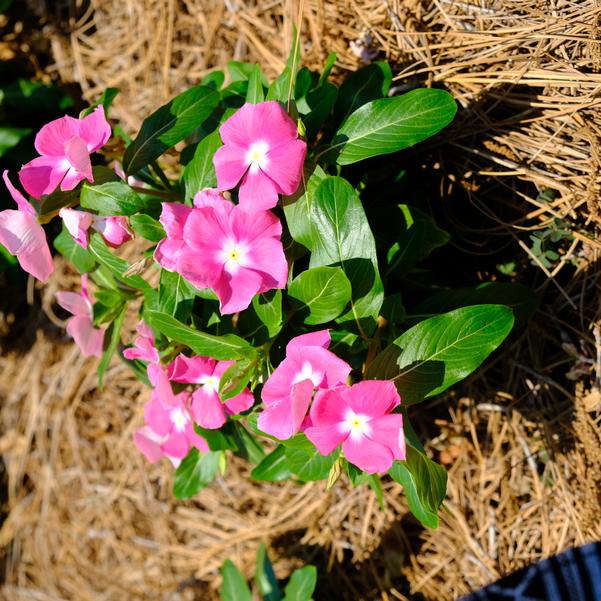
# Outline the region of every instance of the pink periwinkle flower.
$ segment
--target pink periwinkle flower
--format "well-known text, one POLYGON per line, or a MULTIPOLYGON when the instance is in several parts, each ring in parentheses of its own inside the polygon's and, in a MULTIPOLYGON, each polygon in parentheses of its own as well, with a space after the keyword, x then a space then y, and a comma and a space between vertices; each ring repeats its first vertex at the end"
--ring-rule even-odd
POLYGON ((8 171, 3 171, 3 177, 4 181, 12 197, 17 204, 18 210, 9 209, 0 212, 0 242, 12 255, 16 256, 22 268, 40 281, 46 281, 54 269, 52 258, 44 230, 37 220, 37 214, 33 207, 17 189, 13 186, 8 177, 8 171))
POLYGON ((402 414, 391 413, 400 403, 400 398, 394 384, 389 381, 366 380, 349 387, 344 386, 317 392, 310 411, 311 426, 305 429, 304 433, 322 455, 330 454, 338 445, 342 444, 342 450, 347 460, 362 470, 370 474, 387 471, 392 465, 393 460, 405 460, 405 445, 402 414))
POLYGON ((151 399, 144 407, 145 426, 137 431, 134 435, 134 442, 150 463, 154 463, 164 456, 168 457, 176 467, 185 458, 192 446, 205 453, 209 450, 205 440, 196 433, 189 411, 189 400, 190 394, 186 392, 173 396, 166 402, 162 399, 155 389, 151 399))
POLYGON ((239 199, 241 205, 248 211, 265 210, 272 208, 277 204, 279 194, 289 195, 295 192, 301 180, 306 150, 306 143, 297 138, 297 125, 276 101, 269 101, 256 104, 246 103, 233 115, 222 124, 219 131, 224 144, 216 152, 213 159, 216 171, 219 190, 228 190, 234 188, 240 180, 239 199))
POLYGON ((81 180, 93 181, 92 167, 89 155, 96 151, 106 143, 112 133, 104 112, 104 108, 100 105, 82 120, 67 116, 49 122, 42 127, 35 138, 35 147, 40 155, 22 167, 19 173, 20 181, 27 192, 36 198, 52 193, 60 184, 60 189, 64 191, 72 190, 81 180))
POLYGON ((93 327, 93 311, 87 289, 88 277, 85 273, 81 279, 81 293, 62 291, 57 292, 56 296, 58 304, 73 315, 67 322, 67 332, 74 340, 80 349, 83 355, 87 357, 92 356, 100 357, 102 355, 103 347, 104 330, 93 327))
POLYGON ((221 400, 218 393, 221 378, 224 373, 235 361, 220 361, 207 357, 195 357, 189 358, 180 354, 169 367, 168 374, 170 380, 181 383, 200 385, 192 394, 191 413, 194 421, 204 428, 211 429, 219 428, 226 422, 226 414, 235 415, 250 408, 253 404, 254 398, 250 391, 246 388, 239 394, 223 402, 221 400))
POLYGON ((258 427, 264 432, 282 440, 289 438, 300 431, 315 390, 332 388, 345 383, 352 368, 328 349, 330 342, 329 330, 322 330, 293 338, 286 347, 286 357, 273 372, 262 388, 262 399, 265 407, 258 420, 258 427))
POLYGON ((192 210, 185 221, 183 228, 183 245, 177 252, 176 270, 198 288, 210 288, 219 297, 221 314, 229 314, 241 311, 247 308, 255 294, 278 288, 284 288, 287 280, 288 268, 281 240, 282 225, 270 211, 248 213, 240 206, 226 200, 221 200, 192 210))
POLYGON ((133 360, 139 360, 146 361, 152 364, 158 365, 160 361, 159 353, 155 346, 154 336, 151 328, 142 320, 136 325, 136 330, 138 334, 134 342, 134 346, 124 350, 123 355, 126 359, 133 360))
POLYGON ((132 234, 128 226, 127 218, 123 216, 115 216, 101 217, 85 211, 66 208, 62 208, 59 212, 59 216, 63 219, 65 226, 76 242, 85 249, 88 245, 89 241, 89 232, 90 228, 98 231, 109 246, 115 248, 132 239, 132 234))

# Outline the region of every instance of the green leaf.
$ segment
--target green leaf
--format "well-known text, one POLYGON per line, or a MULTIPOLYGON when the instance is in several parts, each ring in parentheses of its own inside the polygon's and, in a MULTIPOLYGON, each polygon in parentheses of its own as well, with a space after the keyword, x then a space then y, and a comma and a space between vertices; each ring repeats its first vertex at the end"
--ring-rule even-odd
POLYGON ((385 509, 385 503, 380 478, 378 474, 370 474, 367 480, 370 487, 376 496, 380 508, 383 512, 385 509))
POLYGON ((238 449, 234 434, 234 424, 231 422, 227 422, 219 429, 205 429, 195 424, 195 430, 201 437, 205 439, 211 451, 223 451, 228 450, 237 451, 238 449))
POLYGON ((252 595, 242 575, 234 565, 228 558, 223 564, 221 569, 223 581, 220 589, 220 593, 222 601, 252 601, 252 595))
POLYGON ((173 494, 178 499, 189 499, 195 495, 214 480, 219 466, 221 451, 216 452, 210 451, 206 453, 202 453, 193 447, 175 471, 173 483, 173 494))
POLYGON ((287 448, 280 444, 273 451, 263 458, 261 462, 251 471, 251 478, 255 480, 264 481, 281 481, 289 479, 292 475, 289 467, 287 458, 285 452, 287 448))
POLYGON ((255 295, 252 300, 253 307, 258 317, 268 330, 268 335, 271 339, 278 334, 282 327, 282 293, 280 289, 276 289, 268 292, 255 295))
POLYGON ((304 566, 293 573, 285 589, 285 596, 284 601, 311 601, 312 597, 317 581, 317 571, 315 566, 304 566))
POLYGON ((105 333, 104 336, 104 350, 97 369, 98 374, 99 388, 103 388, 104 375, 112 357, 116 350, 121 338, 120 338, 122 326, 127 308, 127 305, 123 305, 121 311, 105 333))
POLYGON ((378 265, 374 238, 358 195, 347 181, 339 177, 326 177, 318 185, 311 205, 312 237, 310 268, 321 266, 336 266, 341 267, 352 286, 351 310, 337 319, 338 324, 354 320, 362 334, 369 335, 374 329, 383 299, 383 287, 378 270, 378 265))
POLYGON ((0 158, 9 150, 15 146, 25 137, 30 134, 32 130, 29 128, 5 127, 3 125, 0 129, 0 158))
POLYGON ((309 315, 305 318, 304 323, 312 325, 325 323, 339 316, 343 311, 350 300, 352 291, 350 282, 341 267, 317 267, 303 272, 289 284, 288 295, 303 303, 309 311, 309 315))
POLYGON ((256 357, 254 360, 243 359, 236 361, 232 366, 228 367, 221 377, 219 383, 219 395, 221 400, 225 401, 236 396, 242 392, 256 371, 257 365, 256 357))
POLYGON ((259 65, 254 65, 248 81, 248 88, 246 96, 246 102, 256 104, 264 101, 264 92, 262 82, 263 77, 259 65))
POLYGON ((227 68, 230 79, 232 82, 241 81, 246 81, 250 79, 255 67, 256 66, 245 62, 231 60, 227 62, 227 68))
POLYGON ((300 60, 300 45, 298 42, 298 34, 295 28, 292 42, 292 46, 288 57, 286 65, 281 75, 276 78, 273 83, 268 87, 267 100, 276 100, 282 102, 287 102, 289 98, 293 95, 293 84, 296 78, 296 73, 298 69, 300 60))
POLYGON ((159 284, 159 310, 180 320, 186 320, 191 313, 197 289, 193 286, 184 278, 180 274, 161 269, 159 284))
POLYGON ((90 237, 90 242, 88 248, 92 256, 117 276, 124 283, 134 288, 143 289, 150 289, 151 287, 145 280, 138 275, 126 276, 125 273, 133 267, 126 261, 114 255, 108 248, 98 233, 93 233, 90 237))
POLYGON ((62 230, 54 240, 54 246, 59 253, 66 259, 75 266, 80 273, 87 273, 93 270, 97 262, 87 249, 83 248, 78 244, 74 240, 63 224, 62 230))
POLYGON ((517 283, 497 282, 486 282, 474 287, 451 290, 443 290, 432 295, 413 309, 407 319, 411 324, 437 314, 450 311, 465 306, 480 304, 502 304, 511 308, 516 320, 515 325, 516 329, 523 327, 538 308, 538 298, 534 291, 526 286, 517 283))
POLYGON ((402 218, 402 229, 399 234, 397 241, 388 252, 387 260, 388 264, 387 274, 393 274, 397 276, 402 276, 408 273, 414 265, 424 259, 435 249, 446 244, 450 238, 449 234, 438 227, 429 215, 413 207, 404 204, 398 205, 402 218))
POLYGON ((416 89, 398 97, 378 99, 366 104, 350 115, 337 132, 327 152, 326 159, 341 165, 347 165, 367 158, 398 151, 414 145, 436 134, 453 120, 457 106, 451 95, 444 91, 435 89, 416 89))
POLYGON ((198 355, 212 357, 218 360, 230 360, 244 358, 254 358, 256 350, 241 338, 232 334, 221 336, 216 336, 192 329, 167 314, 157 311, 146 311, 145 317, 150 326, 176 342, 186 345, 198 355))
POLYGON ((92 185, 85 183, 81 191, 80 203, 82 207, 88 209, 98 212, 99 215, 104 216, 122 215, 128 216, 141 211, 145 211, 159 203, 155 200, 146 198, 139 195, 126 183, 122 181, 117 181, 113 182, 109 182, 98 185, 92 185))
POLYGON ((325 171, 321 167, 316 166, 315 170, 308 179, 305 192, 297 199, 293 202, 284 205, 284 212, 289 231, 293 239, 301 244, 311 251, 313 244, 313 235, 311 209, 315 197, 315 193, 319 185, 326 177, 325 171))
POLYGON ((118 88, 110 87, 105 89, 99 98, 98 101, 88 107, 81 112, 81 117, 84 117, 90 114, 100 105, 102 105, 106 114, 108 114, 108 111, 114 100, 120 91, 118 88))
POLYGON ((331 52, 326 59, 324 64, 324 68, 319 80, 318 85, 320 86, 324 84, 327 80, 334 65, 337 58, 336 52, 331 52))
POLYGON ((135 173, 156 159, 167 150, 190 134, 209 117, 219 102, 220 94, 210 87, 202 86, 196 86, 175 97, 168 103, 161 107, 143 122, 139 133, 135 140, 127 147, 123 159, 123 168, 127 174, 135 173))
POLYGON ((235 454, 254 464, 260 463, 265 456, 265 452, 260 442, 238 421, 232 422, 233 434, 237 447, 235 454))
POLYGON ((334 85, 327 82, 308 93, 305 99, 309 112, 303 118, 303 123, 307 132, 307 137, 311 139, 316 136, 320 128, 328 119, 334 107, 338 94, 338 88, 334 85))
POLYGON ((129 225, 135 234, 151 242, 157 243, 166 236, 164 229, 160 222, 145 214, 142 213, 133 215, 129 219, 129 225))
POLYGON ((358 468, 353 464, 345 460, 345 466, 347 474, 351 483, 353 487, 359 486, 367 482, 369 478, 369 474, 363 471, 358 468))
POLYGON ((447 478, 447 473, 445 469, 411 446, 407 445, 405 461, 395 461, 388 474, 397 482, 403 486, 406 498, 412 513, 423 525, 429 528, 437 528, 439 523, 438 511, 444 500, 446 494, 447 478))
POLYGON ((195 194, 204 188, 214 188, 217 184, 215 169, 213 163, 213 157, 216 151, 221 145, 221 141, 218 130, 216 130, 201 140, 196 147, 193 158, 185 167, 182 176, 185 187, 185 196, 186 200, 192 200, 195 194))
POLYGON ((285 441, 285 456, 287 460, 290 471, 303 481, 310 481, 323 480, 327 479, 331 468, 339 455, 339 448, 326 456, 321 455, 310 441, 303 434, 299 434, 285 441))
POLYGON ((255 576, 255 582, 260 593, 265 601, 279 601, 282 597, 275 574, 267 553, 265 545, 261 542, 257 554, 255 576))
POLYGON ((496 349, 511 331, 514 320, 511 309, 502 305, 476 305, 456 310, 424 320, 406 331, 374 359, 367 371, 366 379, 390 379, 394 381, 405 406, 416 403, 440 393, 477 369, 490 353, 496 349))
POLYGON ((350 73, 341 84, 335 108, 336 123, 342 123, 349 115, 368 102, 386 97, 392 81, 392 72, 388 63, 384 61, 377 61, 350 73))

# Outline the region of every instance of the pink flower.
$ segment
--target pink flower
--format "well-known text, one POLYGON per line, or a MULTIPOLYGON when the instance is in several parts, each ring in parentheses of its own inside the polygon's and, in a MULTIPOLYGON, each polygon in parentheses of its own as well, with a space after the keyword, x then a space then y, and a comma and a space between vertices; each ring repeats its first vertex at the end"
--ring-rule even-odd
POLYGON ((201 427, 209 429, 219 428, 226 422, 226 414, 237 414, 250 408, 255 400, 248 389, 244 389, 241 393, 227 400, 222 403, 218 393, 221 377, 228 367, 234 364, 234 361, 219 361, 206 357, 197 357, 189 358, 180 354, 168 368, 169 379, 176 382, 201 385, 192 393, 191 413, 194 419, 201 427))
POLYGON ((111 128, 105 117, 103 106, 98 106, 92 113, 80 120, 69 116, 62 117, 43 126, 35 138, 35 148, 41 156, 24 165, 19 174, 20 180, 25 190, 35 198, 52 193, 60 183, 60 189, 64 191, 72 190, 81 180, 93 181, 92 169, 90 155, 104 145, 111 135, 111 128))
POLYGON ((287 280, 288 268, 281 241, 282 225, 270 211, 248 213, 240 206, 224 200, 191 211, 183 227, 183 239, 186 245, 177 251, 177 271, 198 288, 211 288, 220 299, 220 310, 223 315, 245 310, 255 294, 277 288, 284 288, 287 280))
POLYGON ((302 335, 292 339, 286 347, 286 357, 274 371, 263 387, 262 397, 265 407, 258 420, 258 427, 264 432, 282 440, 289 438, 299 431, 309 408, 314 390, 331 388, 345 383, 351 370, 350 366, 327 349, 330 343, 330 337, 328 329, 316 332, 302 335))
POLYGON ((109 246, 116 248, 125 242, 132 239, 132 235, 129 229, 127 218, 122 216, 117 216, 101 217, 85 211, 66 208, 62 208, 59 212, 59 216, 63 219, 65 226, 76 242, 85 249, 88 245, 88 237, 89 229, 91 228, 99 232, 109 246))
POLYGON ((209 448, 203 438, 196 434, 188 409, 189 393, 185 392, 172 397, 168 402, 164 402, 157 393, 153 391, 152 399, 144 406, 145 426, 134 434, 134 441, 137 447, 152 464, 157 461, 163 456, 167 456, 176 467, 186 456, 192 446, 203 452, 207 452, 209 448))
POLYGON ((269 101, 256 104, 247 103, 221 125, 219 132, 224 144, 214 155, 214 160, 219 190, 228 190, 234 188, 242 178, 239 193, 240 204, 248 211, 272 209, 277 203, 279 194, 289 195, 295 192, 301 180, 306 150, 306 145, 304 141, 297 139, 297 126, 277 102, 269 101))
POLYGON ((71 313, 74 316, 67 321, 67 332, 74 340, 79 347, 83 355, 87 357, 92 356, 100 357, 102 354, 104 333, 102 329, 94 328, 93 323, 93 311, 87 290, 87 285, 88 279, 87 275, 83 275, 81 279, 81 294, 71 292, 61 291, 56 293, 57 301, 60 306, 71 313))
POLYGON ((305 433, 307 437, 316 447, 320 454, 328 455, 341 443, 345 458, 366 473, 386 472, 395 460, 405 460, 405 445, 402 415, 390 412, 400 404, 400 398, 394 384, 389 381, 368 380, 360 382, 350 387, 341 387, 318 392, 311 408, 310 415, 312 425, 306 428, 305 433))
POLYGON ((138 324, 136 328, 138 335, 134 342, 134 346, 124 350, 123 355, 126 359, 147 361, 153 364, 159 365, 160 360, 158 351, 155 347, 154 337, 151 329, 142 319, 138 324))
POLYGON ((12 255, 16 256, 22 268, 40 281, 46 281, 54 269, 52 258, 43 228, 38 222, 35 209, 12 184, 8 177, 8 171, 3 171, 3 177, 4 181, 12 197, 17 204, 18 210, 5 210, 0 212, 0 242, 12 255))

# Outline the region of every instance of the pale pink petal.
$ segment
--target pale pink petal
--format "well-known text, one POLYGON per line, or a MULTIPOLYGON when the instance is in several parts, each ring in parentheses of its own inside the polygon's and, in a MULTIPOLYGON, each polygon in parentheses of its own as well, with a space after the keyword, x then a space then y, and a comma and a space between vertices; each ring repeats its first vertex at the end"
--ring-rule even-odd
POLYGON ((392 382, 383 380, 366 380, 356 384, 342 393, 346 402, 352 408, 355 413, 366 415, 373 418, 379 417, 388 413, 393 409, 400 404, 400 398, 397 390, 395 386, 392 382))
POLYGON ((305 347, 303 348, 293 348, 287 353, 288 357, 293 359, 296 365, 300 366, 309 365, 313 374, 311 377, 314 383, 315 387, 324 388, 330 388, 345 383, 351 370, 350 366, 330 351, 321 347, 305 347))
POLYGON ((160 445, 163 441, 165 437, 159 437, 147 425, 134 433, 133 437, 135 445, 150 463, 154 463, 161 459, 164 455, 160 445))
POLYGON ((327 349, 331 341, 329 330, 327 329, 301 335, 294 338, 289 342, 286 348, 286 352, 288 353, 295 348, 302 348, 308 346, 318 346, 327 349))
POLYGON ((392 465, 394 459, 392 451, 387 447, 377 442, 361 436, 354 437, 350 436, 342 443, 343 453, 347 460, 360 469, 370 474, 386 472, 392 465))
MULTIPOLYGON (((65 143, 65 150, 64 155, 75 170, 89 180, 93 182, 92 170, 90 158, 85 141, 77 136, 65 143)), ((62 185, 65 185, 64 180, 62 185)))
POLYGON ((176 358, 168 367, 168 376, 171 381, 182 383, 200 383, 203 378, 208 376, 212 376, 215 370, 216 360, 212 358, 197 356, 190 358, 180 353, 176 358))
POLYGON ((94 328, 91 318, 88 316, 81 316, 77 315, 70 319, 67 324, 67 332, 74 340, 80 349, 83 356, 87 357, 94 356, 98 357, 102 356, 104 333, 101 329, 94 328))
POLYGON ((64 117, 54 120, 44 125, 40 130, 36 136, 34 145, 37 152, 42 155, 46 155, 58 157, 64 157, 64 146, 68 141, 74 137, 79 136, 80 120, 69 116, 64 117))
POLYGON ((249 169, 242 180, 239 191, 239 202, 241 207, 247 211, 262 211, 270 209, 276 206, 278 201, 278 189, 274 181, 265 173, 260 170, 253 172, 249 169))
POLYGON ((204 428, 211 429, 215 429, 219 428, 225 423, 226 419, 224 408, 216 392, 208 387, 201 387, 192 394, 192 402, 191 411, 194 421, 204 428))
POLYGON ((219 263, 212 257, 210 253, 203 252, 189 247, 184 243, 174 255, 165 255, 165 252, 173 250, 171 246, 167 246, 162 249, 163 252, 159 256, 162 262, 160 264, 172 265, 171 259, 175 258, 173 271, 179 273, 197 288, 202 289, 212 287, 215 281, 220 277, 223 270, 223 265, 219 263))
POLYGON ((193 200, 193 204, 195 208, 215 207, 218 204, 225 202, 232 210, 233 206, 231 202, 227 201, 217 189, 209 188, 204 188, 204 189, 196 193, 193 200))
POLYGON ((186 457, 190 449, 190 443, 185 433, 173 431, 168 437, 165 443, 162 444, 162 449, 165 454, 176 459, 182 459, 186 457))
POLYGON ((172 272, 177 272, 180 253, 183 249, 187 249, 187 246, 183 240, 179 239, 173 239, 165 238, 159 242, 154 252, 154 260, 165 269, 172 272))
POLYGON ((188 440, 190 444, 202 452, 208 452, 209 448, 207 443, 204 438, 197 434, 194 429, 193 425, 191 422, 186 425, 185 433, 188 440))
POLYGON ((303 432, 307 437, 315 446, 320 454, 324 455, 328 455, 334 451, 345 439, 347 434, 338 429, 327 426, 312 426, 304 428, 303 432))
POLYGON ((151 383, 154 388, 154 393, 156 397, 163 405, 168 406, 175 405, 177 402, 177 398, 174 394, 165 369, 161 366, 155 363, 149 363, 147 367, 147 374, 151 383))
POLYGON ((285 288, 288 278, 288 264, 286 259, 281 241, 271 238, 264 238, 254 241, 248 255, 248 259, 253 270, 258 271, 261 275, 263 279, 259 292, 265 292, 272 289, 278 288, 280 289, 285 288))
POLYGON ((376 441, 388 447, 392 452, 395 460, 404 460, 406 452, 405 441, 403 427, 403 416, 400 414, 388 414, 383 416, 369 421, 369 432, 365 435, 370 439, 376 441))
POLYGON ((220 380, 222 376, 228 368, 235 364, 235 361, 231 360, 225 361, 227 360, 223 360, 217 362, 214 369, 213 374, 216 377, 220 380))
POLYGON ((169 417, 169 411, 154 395, 151 400, 144 405, 144 413, 145 423, 159 436, 165 436, 170 433, 173 425, 169 417))
POLYGON ((184 226, 188 218, 192 211, 190 207, 180 203, 162 203, 162 210, 159 220, 163 227, 169 239, 177 239, 181 240, 183 238, 184 226))
POLYGON ((232 212, 232 203, 224 201, 223 203, 217 204, 213 207, 209 207, 198 209, 193 209, 184 226, 183 238, 188 246, 195 250, 211 253, 219 251, 223 246, 224 242, 232 238, 233 236, 230 220, 230 216, 232 212))
POLYGON ((88 245, 88 231, 94 220, 94 215, 85 211, 66 208, 61 208, 58 215, 61 217, 66 228, 77 243, 85 249, 88 245))
POLYGON ((338 430, 339 423, 345 422, 348 406, 344 398, 340 393, 347 388, 345 387, 331 389, 318 391, 313 401, 310 412, 311 420, 312 424, 317 427, 330 427, 338 430))
POLYGON ((228 413, 232 415, 235 415, 247 410, 254 405, 254 396, 248 389, 244 389, 241 393, 227 400, 223 403, 228 413))
POLYGON ((94 220, 93 228, 100 233, 109 246, 115 248, 132 239, 132 234, 128 226, 128 221, 126 217, 122 216, 111 216, 106 218, 98 217, 94 220))
POLYGON ((91 316, 90 308, 88 304, 81 294, 65 291, 60 291, 56 293, 56 298, 59 305, 64 309, 68 311, 75 316, 80 316, 90 318, 91 316))
POLYGON ((0 242, 9 252, 17 257, 22 268, 40 281, 46 281, 54 269, 52 259, 43 228, 37 222, 36 218, 26 212, 14 210, 0 211, 0 242))
POLYGON ((62 157, 48 156, 41 156, 34 159, 23 166, 19 172, 19 178, 22 185, 31 196, 38 198, 51 193, 57 188, 69 170, 70 165, 66 158, 62 157))
POLYGON ((238 205, 232 212, 231 217, 231 233, 238 239, 244 240, 251 243, 258 239, 267 238, 271 238, 280 239, 282 232, 282 224, 275 214, 270 211, 247 211, 238 205))
POLYGON ((36 212, 32 205, 27 201, 20 191, 15 188, 10 180, 8 176, 8 170, 3 171, 3 179, 13 199, 16 203, 20 211, 35 217, 36 216, 36 212))
POLYGON ((248 169, 248 165, 245 160, 247 149, 230 144, 219 147, 213 157, 213 162, 216 174, 218 187, 220 191, 230 190, 235 187, 248 169))
POLYGON ((88 153, 94 152, 103 146, 107 142, 111 135, 111 128, 106 118, 103 105, 99 105, 88 115, 79 121, 79 135, 86 143, 88 153))
POLYGON ((235 313, 245 310, 250 304, 253 297, 262 288, 263 278, 257 273, 249 269, 240 268, 235 274, 229 274, 224 271, 220 280, 213 283, 211 287, 219 299, 220 303, 220 311, 222 315, 235 313))
POLYGON ((269 162, 262 170, 276 184, 278 192, 285 195, 291 195, 296 191, 301 181, 306 150, 306 145, 304 141, 296 139, 287 141, 271 149, 269 153, 269 162))
POLYGON ((293 380, 295 376, 302 368, 294 359, 285 358, 272 373, 263 386, 261 394, 262 401, 266 405, 274 404, 284 399, 289 399, 293 380))

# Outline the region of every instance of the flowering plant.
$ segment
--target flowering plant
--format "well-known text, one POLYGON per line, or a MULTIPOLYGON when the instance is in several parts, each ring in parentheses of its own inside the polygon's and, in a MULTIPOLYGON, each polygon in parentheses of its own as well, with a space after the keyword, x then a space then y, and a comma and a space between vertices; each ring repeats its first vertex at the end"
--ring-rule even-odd
POLYGON ((408 408, 443 391, 476 369, 510 332, 514 319, 511 307, 520 303, 504 283, 442 293, 422 283, 419 302, 407 314, 402 303, 417 265, 450 238, 426 213, 395 198, 400 152, 439 132, 452 121, 457 108, 450 94, 438 89, 415 89, 398 96, 389 96, 392 75, 387 63, 377 62, 351 75, 338 87, 328 80, 336 56, 330 56, 321 74, 297 66, 299 57, 293 52, 282 74, 269 85, 258 66, 230 62, 228 86, 218 70, 147 117, 134 140, 110 126, 106 114, 116 90, 110 90, 80 118, 65 117, 44 125, 35 139, 39 156, 20 169, 19 181, 31 200, 27 200, 4 172, 4 180, 19 209, 0 212, 0 241, 31 275, 45 282, 54 268, 42 225, 55 217, 63 218, 63 230, 54 245, 82 274, 82 293, 60 292, 57 302, 73 315, 67 329, 85 354, 101 356, 98 369, 101 387, 110 358, 118 353, 153 390, 144 408, 144 424, 134 435, 135 444, 151 463, 166 458, 175 465, 174 494, 181 499, 195 494, 226 469, 228 453, 242 456, 253 464, 251 476, 258 480, 326 480, 329 487, 344 473, 355 486, 367 482, 381 498, 380 477, 386 473, 403 485, 411 511, 425 524, 434 528, 446 488, 446 471, 427 456, 409 421, 408 408), (122 328, 127 310, 139 312, 138 336, 124 349, 122 328), (121 256, 122 247, 129 248, 130 262, 121 256), (90 160, 100 150, 105 160, 90 160), (386 155, 384 164, 369 159, 386 155))

